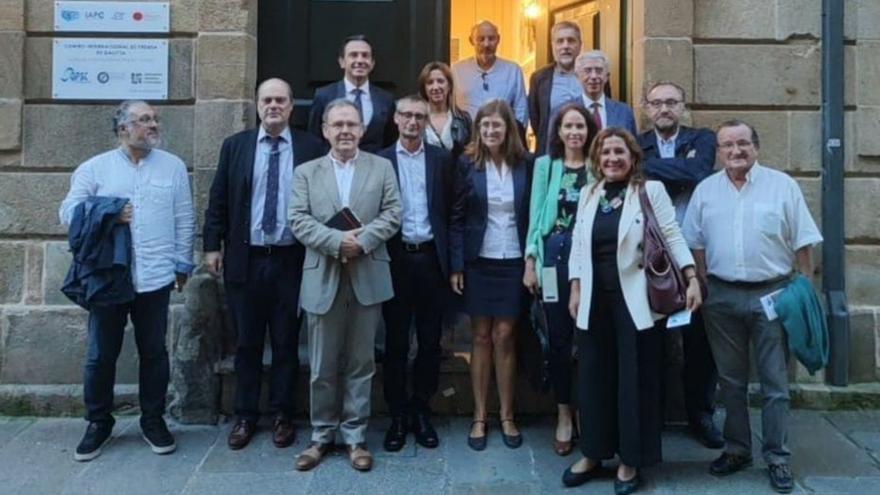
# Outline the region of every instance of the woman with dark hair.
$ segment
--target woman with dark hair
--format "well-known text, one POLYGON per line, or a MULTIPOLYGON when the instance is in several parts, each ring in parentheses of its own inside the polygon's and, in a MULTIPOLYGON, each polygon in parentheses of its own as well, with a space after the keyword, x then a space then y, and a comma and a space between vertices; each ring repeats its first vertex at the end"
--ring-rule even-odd
POLYGON ((458 159, 471 137, 471 120, 469 115, 457 107, 454 102, 454 85, 452 73, 448 65, 438 61, 433 61, 425 65, 419 74, 418 81, 419 94, 429 103, 429 119, 425 134, 426 141, 430 144, 442 147, 451 152, 454 160, 458 159))
POLYGON ((597 183, 585 189, 580 198, 569 263, 569 275, 571 282, 569 309, 577 324, 579 411, 582 426, 580 446, 584 457, 565 471, 562 482, 567 486, 580 485, 591 478, 603 460, 617 455, 620 460, 614 485, 616 494, 630 494, 638 489, 641 481, 638 470, 661 461, 661 387, 664 338, 662 329, 655 327, 655 322, 665 316, 652 312, 648 298, 648 285, 643 264, 644 218, 639 198, 640 189, 644 189, 672 256, 688 281, 686 304, 688 310, 697 311, 702 301, 692 256, 675 221, 675 211, 662 183, 645 180, 642 174, 642 153, 634 137, 624 129, 612 127, 600 131, 591 147, 590 158, 597 183))
POLYGON ((555 270, 557 300, 543 304, 548 329, 549 345, 549 375, 557 406, 557 424, 553 449, 558 455, 565 456, 571 453, 573 432, 571 390, 572 344, 574 336, 574 322, 568 311, 569 284, 568 279, 568 259, 581 189, 593 180, 587 162, 589 148, 599 130, 584 106, 572 102, 562 107, 552 127, 549 154, 536 159, 532 181, 529 230, 527 237, 523 283, 531 293, 541 297, 542 274, 546 270, 555 270))
POLYGON ((515 362, 515 323, 524 311, 525 296, 521 281, 524 269, 523 254, 528 223, 529 191, 531 161, 519 137, 513 112, 506 102, 494 99, 483 105, 476 114, 475 134, 459 161, 449 233, 451 275, 450 282, 454 292, 464 296, 465 311, 470 315, 473 334, 470 368, 475 407, 473 424, 468 439, 468 445, 475 450, 484 450, 487 443, 487 401, 493 361, 500 405, 500 416, 503 442, 510 448, 518 448, 522 442, 522 436, 514 421, 515 362))

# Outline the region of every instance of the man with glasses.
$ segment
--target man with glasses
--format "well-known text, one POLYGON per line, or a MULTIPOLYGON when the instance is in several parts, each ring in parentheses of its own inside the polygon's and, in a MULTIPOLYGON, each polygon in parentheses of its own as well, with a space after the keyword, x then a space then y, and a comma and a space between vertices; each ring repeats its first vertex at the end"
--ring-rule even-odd
POLYGON ((703 306, 707 334, 718 368, 721 396, 726 412, 724 430, 725 452, 710 465, 710 473, 717 476, 729 475, 752 465, 751 431, 748 404, 748 387, 750 367, 749 348, 754 347, 756 367, 763 398, 761 421, 762 453, 773 489, 781 493, 792 492, 793 480, 789 466, 790 452, 786 444, 789 402, 786 334, 779 320, 764 309, 761 299, 787 286, 794 266, 809 279, 813 274, 812 246, 821 242, 822 238, 811 216, 797 182, 786 174, 758 163, 759 139, 756 130, 746 122, 731 119, 717 128, 718 157, 724 168, 702 181, 695 189, 684 219, 683 233, 694 255, 700 274, 708 279, 708 297, 703 306))
POLYGON ((398 99, 394 120, 398 127, 399 140, 395 145, 380 152, 380 156, 390 160, 395 169, 400 187, 402 210, 401 230, 388 243, 395 297, 383 305, 385 324, 384 395, 390 410, 391 420, 383 445, 386 451, 400 451, 405 444, 407 433, 412 431, 418 444, 427 448, 436 448, 440 442, 431 423, 428 403, 437 390, 439 380, 441 324, 440 316, 444 313, 448 284, 448 247, 447 224, 450 212, 453 181, 453 165, 450 153, 444 149, 424 143, 423 137, 428 117, 428 105, 418 94, 398 99), (412 370, 412 394, 408 393, 407 368, 410 344, 410 330, 414 319, 418 350, 412 370))
MULTIPOLYGON (((675 82, 661 81, 650 86, 644 96, 643 106, 653 125, 652 129, 641 134, 638 139, 644 153, 644 172, 648 178, 663 182, 676 209, 676 220, 681 226, 692 192, 699 182, 712 174, 716 155, 716 141, 714 133, 710 129, 689 127, 679 124, 685 109, 685 90, 675 82)), ((718 449, 724 446, 723 439, 713 420, 715 396, 717 385, 717 371, 705 332, 701 311, 692 316, 691 324, 681 327, 684 357, 681 379, 683 384, 685 404, 691 431, 706 447, 718 449)))
MULTIPOLYGON (((193 245, 195 221, 190 184, 185 164, 177 156, 157 148, 161 144, 159 118, 154 108, 142 101, 125 101, 118 106, 113 118, 113 130, 119 141, 119 147, 89 159, 78 167, 71 178, 71 187, 59 210, 61 222, 77 232, 71 239, 88 231, 104 231, 104 225, 94 223, 99 214, 124 227, 119 244, 108 244, 100 232, 85 242, 94 248, 94 252, 77 252, 76 263, 88 258, 104 259, 109 252, 112 268, 123 280, 98 303, 83 304, 89 311, 87 349, 84 378, 84 397, 88 427, 73 456, 76 461, 89 461, 97 457, 110 438, 115 421, 112 415, 116 364, 122 346, 125 326, 130 317, 133 324, 139 359, 139 403, 141 411, 140 427, 144 438, 155 454, 169 454, 177 448, 164 420, 169 371, 166 337, 169 298, 172 288, 182 291, 193 268, 193 245), (114 220, 106 206, 111 203, 118 205, 120 211, 114 220)), ((107 283, 87 287, 87 299, 91 299, 93 287, 106 292, 107 283)))

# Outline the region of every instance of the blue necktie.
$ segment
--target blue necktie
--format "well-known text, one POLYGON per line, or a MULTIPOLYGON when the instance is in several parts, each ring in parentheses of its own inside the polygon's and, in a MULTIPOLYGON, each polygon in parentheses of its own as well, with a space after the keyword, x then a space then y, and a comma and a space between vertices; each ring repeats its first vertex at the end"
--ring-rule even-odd
POLYGON ((267 176, 267 181, 263 215, 262 218, 262 231, 267 235, 272 235, 276 231, 278 195, 279 185, 279 161, 280 157, 279 144, 283 138, 267 136, 265 139, 271 143, 271 151, 269 157, 267 176))
POLYGON ((358 110, 361 116, 362 122, 364 121, 364 116, 362 102, 362 98, 363 90, 359 89, 360 88, 356 88, 352 90, 355 96, 354 103, 358 110))

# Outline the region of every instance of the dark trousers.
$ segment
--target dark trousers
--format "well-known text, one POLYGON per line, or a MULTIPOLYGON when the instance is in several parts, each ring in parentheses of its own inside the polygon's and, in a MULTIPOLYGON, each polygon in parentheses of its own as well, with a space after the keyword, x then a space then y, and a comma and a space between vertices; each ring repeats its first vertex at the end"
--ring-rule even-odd
POLYGON ((578 369, 580 386, 579 411, 581 422, 584 427, 581 433, 581 449, 583 454, 592 459, 607 459, 617 454, 625 465, 636 467, 646 467, 661 461, 661 436, 662 418, 661 395, 662 367, 664 340, 662 330, 656 327, 640 331, 635 328, 621 291, 605 292, 595 289, 592 296, 589 330, 578 330, 578 346, 580 354, 578 369))
POLYGON ((383 304, 383 314, 385 321, 385 353, 383 373, 385 399, 393 416, 414 413, 429 413, 428 403, 437 390, 438 386, 441 351, 440 343, 444 305, 446 298, 446 285, 433 245, 429 244, 420 251, 410 252, 402 250, 394 255, 391 267, 395 297, 383 304), (410 329, 414 317, 418 349, 412 371, 412 396, 407 393, 407 366, 410 344, 410 329))
POLYGON ((704 416, 713 416, 715 409, 714 405, 718 380, 718 374, 715 362, 707 336, 702 312, 698 311, 692 315, 691 324, 681 328, 682 335, 684 360, 682 374, 685 403, 689 421, 693 423, 697 422, 704 416))
POLYGON ((237 346, 235 360, 236 384, 235 407, 238 418, 254 422, 258 420, 265 335, 268 327, 272 352, 269 393, 270 412, 290 416, 294 411, 294 393, 299 364, 297 351, 299 331, 301 321, 298 315, 299 296, 304 250, 301 246, 273 248, 270 254, 260 248, 251 248, 246 283, 226 283, 227 302, 237 333, 237 346))
POLYGON ((133 326, 139 358, 139 402, 143 419, 161 418, 165 410, 165 399, 169 378, 169 362, 166 346, 168 308, 171 285, 158 290, 137 294, 132 302, 124 304, 92 307, 89 313, 87 354, 84 375, 84 399, 86 410, 86 419, 91 422, 107 422, 112 420, 116 363, 122 346, 125 326, 130 315, 133 326))
POLYGON ((570 284, 568 278, 568 261, 571 245, 571 232, 550 233, 545 239, 543 267, 556 267, 557 279, 558 303, 543 303, 547 318, 549 343, 549 372, 551 384, 557 404, 571 404, 571 393, 572 349, 575 326, 568 309, 570 290, 570 284))

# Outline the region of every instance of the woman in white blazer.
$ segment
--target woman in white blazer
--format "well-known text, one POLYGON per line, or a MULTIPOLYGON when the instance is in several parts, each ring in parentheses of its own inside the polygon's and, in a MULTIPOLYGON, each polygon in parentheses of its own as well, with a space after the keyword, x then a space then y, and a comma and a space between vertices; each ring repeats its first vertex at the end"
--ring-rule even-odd
POLYGON ((687 306, 693 312, 702 302, 692 256, 676 224, 674 209, 662 183, 645 180, 641 171, 642 153, 634 137, 625 129, 611 127, 599 132, 591 148, 590 157, 597 182, 585 188, 580 197, 569 262, 571 286, 569 308, 579 330, 576 337, 580 356, 578 368, 580 416, 582 429, 580 446, 584 457, 565 471, 563 481, 566 486, 576 486, 589 480, 605 459, 618 455, 620 460, 615 483, 616 494, 630 494, 640 486, 639 469, 659 462, 661 458, 661 387, 664 338, 662 329, 654 327, 654 322, 664 317, 650 310, 643 260, 644 217, 637 192, 644 187, 672 254, 688 281, 687 306))

